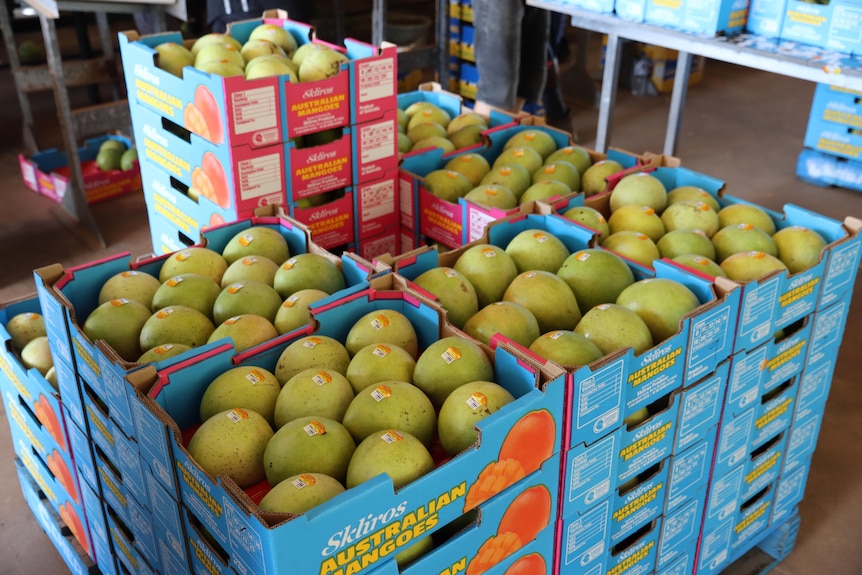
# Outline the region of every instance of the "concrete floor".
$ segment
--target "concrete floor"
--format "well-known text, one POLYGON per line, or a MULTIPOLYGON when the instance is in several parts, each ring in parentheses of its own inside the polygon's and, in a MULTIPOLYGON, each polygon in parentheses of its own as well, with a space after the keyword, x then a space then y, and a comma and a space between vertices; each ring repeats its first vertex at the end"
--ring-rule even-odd
MULTIPOLYGON (((729 193, 777 210, 789 202, 841 220, 847 215, 862 216, 862 194, 848 190, 819 188, 799 182, 793 173, 803 139, 814 88, 813 84, 709 60, 702 82, 690 89, 677 153, 685 166, 726 180, 729 193)), ((862 573, 862 441, 862 392, 858 387, 862 358, 854 354, 862 345, 862 284, 858 282, 805 498, 800 508, 801 528, 796 548, 775 572, 784 575, 857 575, 862 573)), ((135 194, 93 206, 93 213, 108 247, 92 249, 58 219, 56 205, 24 188, 16 160, 21 146, 19 113, 8 71, 0 71, 0 132, 8 135, 0 141, 0 173, 2 205, 0 212, 0 303, 34 293, 32 269, 54 262, 69 266, 127 250, 137 257, 152 251, 143 195, 135 194)), ((8 487, 0 492, 0 574, 13 575, 66 572, 64 564, 30 514, 18 488, 8 427, 0 423, 0 484, 8 487)), ((611 145, 635 152, 661 151, 669 96, 632 96, 620 91, 611 145)), ((48 95, 33 97, 34 107, 46 143, 57 145, 52 98, 48 95)), ((573 120, 583 146, 593 147, 597 109, 578 107, 573 120)), ((570 84, 572 75, 564 74, 564 80, 570 84)))

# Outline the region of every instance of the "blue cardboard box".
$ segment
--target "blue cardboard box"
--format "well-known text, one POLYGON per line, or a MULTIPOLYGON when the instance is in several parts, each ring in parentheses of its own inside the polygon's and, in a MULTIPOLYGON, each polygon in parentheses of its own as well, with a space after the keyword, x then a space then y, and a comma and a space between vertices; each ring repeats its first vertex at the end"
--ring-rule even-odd
POLYGON ((684 388, 679 392, 680 400, 679 420, 676 426, 676 436, 673 449, 673 453, 681 453, 692 445, 714 434, 714 429, 718 424, 720 420, 730 373, 730 359, 723 361, 714 372, 695 383, 684 388))
POLYGON ((814 313, 801 322, 793 325, 797 328, 781 339, 767 342, 750 351, 741 351, 733 355, 725 405, 725 418, 737 414, 758 402, 764 394, 786 381, 799 375, 806 366, 806 361, 813 323, 814 313))
POLYGON ((38 486, 20 460, 16 459, 15 466, 23 495, 35 518, 55 547, 72 574, 73 575, 94 575, 99 572, 92 558, 78 544, 73 535, 66 533, 66 525, 54 509, 50 507, 42 497, 38 486))
POLYGON ((825 4, 808 3, 801 0, 788 0, 780 36, 784 40, 790 40, 847 53, 859 53, 862 48, 862 35, 860 35, 860 17, 862 17, 862 4, 856 0, 832 0, 825 4))
POLYGON ((708 484, 711 476, 712 464, 716 443, 718 426, 714 426, 701 441, 688 447, 685 451, 670 456, 670 466, 669 481, 665 506, 665 515, 684 504, 694 499, 705 502, 705 496, 700 496, 700 488, 708 484))
POLYGON ((850 160, 827 153, 820 152, 806 147, 800 154, 796 166, 796 175, 802 180, 817 186, 826 187, 836 186, 862 192, 862 162, 850 160))
POLYGON ((751 453, 786 430, 792 425, 799 384, 798 378, 794 378, 769 392, 751 407, 737 414, 726 411, 720 426, 712 475, 719 477, 738 466, 749 458, 751 453))
POLYGON ((775 500, 770 521, 771 525, 778 525, 793 517, 803 499, 811 464, 811 458, 801 460, 799 465, 792 470, 782 473, 777 483, 775 500))
POLYGON ((693 564, 702 525, 704 506, 707 490, 707 484, 702 484, 689 500, 672 511, 666 512, 662 524, 662 531, 660 535, 658 552, 656 562, 656 572, 660 573, 664 569, 674 565, 680 560, 689 565, 693 564))
POLYGON ((705 519, 697 565, 697 573, 718 573, 756 543, 769 526, 775 495, 775 484, 772 484, 747 501, 741 502, 739 506, 728 510, 727 515, 721 523, 706 524, 709 518, 705 519))
MULTIPOLYGON (((158 427, 164 445, 170 436, 168 461, 159 466, 177 469, 181 503, 193 513, 230 557, 229 563, 263 572, 274 572, 288 561, 294 566, 300 561, 317 564, 313 570, 336 568, 335 562, 343 560, 354 566, 349 554, 362 551, 349 545, 345 555, 320 555, 331 535, 370 513, 377 515, 406 501, 404 508, 411 518, 431 501, 436 509, 435 521, 442 525, 455 518, 490 494, 484 490, 468 494, 473 481, 482 471, 493 472, 498 451, 505 434, 523 417, 553 422, 554 434, 545 438, 553 452, 558 452, 562 441, 564 372, 536 365, 502 343, 494 351, 498 381, 511 387, 517 400, 483 421, 481 446, 462 453, 394 493, 391 482, 384 475, 346 492, 315 509, 314 513, 276 524, 263 520, 231 480, 208 477, 192 459, 181 443, 179 431, 199 422, 198 403, 211 375, 221 373, 226 367, 249 361, 271 370, 283 349, 281 345, 237 359, 230 344, 219 346, 200 356, 162 370, 157 376, 148 366, 149 404, 137 414, 147 420, 141 427, 153 430, 153 441, 159 440, 158 427), (246 541, 255 541, 260 544, 250 549, 246 541), (294 545, 302 540, 302 549, 294 545)), ((397 309, 409 317, 416 328, 422 348, 440 336, 440 319, 437 311, 405 292, 395 289, 397 278, 393 273, 373 279, 373 289, 357 293, 314 311, 319 334, 342 339, 357 318, 374 309, 397 309)), ((368 557, 369 568, 380 564, 380 549, 375 548, 368 557)), ((406 544, 411 537, 398 538, 397 547, 406 544)), ((143 376, 143 372, 133 372, 130 377, 143 376)))
POLYGON ((761 36, 771 38, 776 38, 781 35, 787 0, 751 0, 749 8, 748 18, 745 27, 746 31, 761 36))
MULTIPOLYGON (((247 81, 242 77, 225 78, 186 66, 180 78, 158 67, 154 47, 164 42, 183 42, 179 31, 139 37, 135 32, 119 33, 120 51, 131 103, 155 112, 181 125, 185 124, 216 144, 255 145, 287 142, 289 138, 375 119, 394 107, 397 93, 396 45, 377 47, 348 38, 342 46, 331 46, 343 52, 350 60, 337 75, 312 83, 291 83, 286 75, 247 81), (199 116, 205 121, 203 127, 187 120, 186 116, 199 116)), ((286 19, 285 13, 274 13, 267 17, 232 23, 229 33, 241 43, 245 42, 254 28, 261 23, 274 23, 288 30, 301 45, 316 41, 311 25, 286 19)))
MULTIPOLYGON (((74 369, 107 407, 110 416, 127 436, 134 437, 132 407, 137 400, 137 392, 123 379, 129 372, 140 368, 141 364, 125 361, 103 342, 92 342, 82 330, 84 319, 97 307, 99 289, 106 280, 115 274, 130 270, 157 276, 167 255, 133 261, 127 252, 98 261, 91 262, 65 270, 58 266, 37 269, 34 273, 47 325, 59 321, 53 314, 61 313, 69 334, 64 338, 66 346, 74 351, 74 369)), ((291 254, 316 253, 328 258, 343 271, 346 287, 345 293, 365 286, 369 277, 383 270, 353 254, 345 254, 339 258, 321 248, 309 239, 307 230, 272 207, 273 216, 254 216, 209 229, 205 232, 203 245, 220 253, 231 238, 252 226, 268 226, 280 232, 287 242, 291 254)), ((182 356, 159 363, 164 364, 178 361, 182 356)), ((339 294, 331 294, 327 301, 338 298, 339 294)), ((75 398, 70 394, 68 398, 71 402, 75 398)), ((83 421, 79 421, 79 427, 84 427, 83 421)), ((194 350, 186 353, 198 353, 194 350)))

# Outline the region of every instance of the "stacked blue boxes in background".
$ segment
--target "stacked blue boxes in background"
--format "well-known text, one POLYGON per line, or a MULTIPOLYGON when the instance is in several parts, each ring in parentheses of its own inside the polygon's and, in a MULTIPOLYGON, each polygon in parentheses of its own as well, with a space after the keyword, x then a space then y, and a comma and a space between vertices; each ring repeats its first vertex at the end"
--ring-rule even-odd
POLYGON ((817 84, 804 141, 805 148, 797 161, 797 175, 805 181, 822 186, 838 186, 862 192, 862 93, 824 84, 817 84))
POLYGON ((472 103, 476 98, 478 83, 478 71, 475 64, 475 53, 473 9, 471 0, 449 0, 449 31, 450 83, 449 89, 453 92, 460 94, 468 104, 472 103))

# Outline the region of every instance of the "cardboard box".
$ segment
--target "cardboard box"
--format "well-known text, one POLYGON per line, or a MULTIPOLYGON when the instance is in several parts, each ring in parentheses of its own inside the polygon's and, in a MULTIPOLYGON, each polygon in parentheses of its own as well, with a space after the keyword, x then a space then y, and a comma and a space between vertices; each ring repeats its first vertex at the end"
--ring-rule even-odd
POLYGON ((679 554, 675 560, 664 566, 656 569, 656 575, 687 575, 694 572, 694 566, 696 562, 696 547, 679 554))
MULTIPOLYGON (((127 252, 95 262, 91 262, 66 270, 57 265, 39 269, 34 272, 41 304, 47 325, 51 325, 55 337, 62 337, 63 346, 74 350, 74 367, 76 372, 92 389, 97 397, 107 405, 110 416, 127 436, 134 437, 135 431, 132 412, 137 392, 123 380, 126 374, 141 367, 139 363, 123 360, 105 342, 93 342, 87 337, 82 328, 85 318, 97 307, 98 292, 102 284, 113 275, 130 270, 157 276, 167 255, 133 261, 127 252), (60 329, 68 331, 66 336, 60 336, 60 329), (64 322, 67 327, 56 326, 64 322)), ((341 269, 345 277, 346 291, 366 286, 368 278, 382 270, 352 254, 344 254, 339 258, 327 252, 310 240, 307 230, 273 208, 269 215, 248 218, 205 231, 203 245, 221 253, 231 238, 252 226, 267 226, 280 232, 286 239, 291 254, 314 253, 325 256, 341 269)), ((160 363, 166 365, 183 359, 183 355, 160 363)), ((331 294, 330 299, 337 299, 338 294, 331 294)), ((78 421, 79 426, 84 427, 83 421, 78 421)), ((195 349, 187 354, 199 353, 195 349)), ((70 391, 69 402, 74 399, 70 391)), ((75 410, 82 415, 84 410, 75 410)))
POLYGON ((585 569, 592 568, 597 573, 652 573, 655 568, 662 522, 661 518, 653 520, 615 546, 610 546, 602 536, 602 531, 606 529, 607 513, 603 506, 610 506, 608 501, 594 508, 593 512, 564 527, 561 536, 558 572, 563 573, 571 572, 576 568, 585 569))
POLYGON ((133 575, 157 575, 161 567, 153 568, 142 553, 139 546, 140 543, 127 525, 108 502, 104 502, 107 529, 113 553, 116 559, 119 571, 133 575))
MULTIPOLYGON (((670 413, 656 415, 639 429, 629 430, 622 426, 593 443, 575 445, 566 451, 564 480, 565 488, 562 509, 563 517, 569 519, 586 514, 598 504, 606 500, 615 501, 620 490, 626 491, 631 482, 643 482, 642 474, 652 476, 654 466, 659 466, 664 474, 663 480, 656 482, 666 485, 671 464, 669 460, 672 443, 672 434, 668 429, 674 426, 670 419, 676 416, 676 411, 671 409, 670 413), (653 446, 647 446, 651 440, 657 443, 653 446)), ((652 504, 658 508, 657 516, 665 510, 665 492, 662 488, 661 501, 653 499, 652 504)), ((620 507, 612 503, 612 508, 615 512, 620 507)))
POLYGON ((783 473, 777 483, 775 500, 770 521, 772 525, 780 524, 793 518, 797 514, 798 505, 802 502, 810 469, 811 463, 810 458, 802 461, 793 471, 783 473))
MULTIPOLYGON (((30 469, 39 468, 45 485, 52 485, 51 489, 43 489, 57 510, 70 505, 81 515, 81 489, 75 468, 75 462, 69 453, 60 448, 47 431, 29 409, 20 403, 17 394, 6 386, 0 386, 15 450, 21 460, 30 469)), ((35 469, 31 474, 38 479, 35 469)))
POLYGON ((119 523, 123 524, 125 532, 133 539, 136 552, 145 558, 147 562, 160 568, 160 553, 157 541, 162 535, 156 531, 150 510, 135 497, 127 488, 129 477, 121 476, 101 448, 95 447, 97 471, 99 480, 99 491, 105 505, 110 507, 109 519, 112 514, 119 523))
POLYGON ((749 12, 745 30, 750 33, 769 38, 777 38, 781 35, 787 0, 750 0, 749 12))
MULTIPOLYGON (((318 145, 299 146, 296 141, 262 147, 215 145, 143 108, 136 108, 132 119, 141 151, 141 163, 148 163, 176 180, 170 186, 199 203, 212 202, 207 207, 228 221, 251 215, 255 209, 271 204, 282 205, 375 179, 387 171, 397 168, 396 116, 394 112, 366 124, 337 128, 318 145)), ((158 191, 147 187, 144 194, 149 195, 158 191)), ((197 220, 200 226, 210 219, 197 220)), ((147 175, 146 182, 157 177, 147 175)))
MULTIPOLYGON (((398 169, 387 172, 380 178, 354 186, 351 190, 353 196, 356 231, 355 236, 360 245, 369 238, 382 235, 398 227, 400 215, 400 195, 398 169)), ((363 255, 367 260, 372 258, 363 255)))
MULTIPOLYGON (((85 195, 88 203, 92 204, 132 192, 141 190, 141 177, 137 163, 130 171, 114 170, 107 172, 101 170, 95 163, 99 148, 107 139, 117 139, 130 148, 135 144, 126 136, 104 136, 88 139, 78 150, 82 173, 85 195)), ((67 154, 55 148, 37 152, 29 157, 19 154, 19 164, 25 185, 33 191, 50 198, 57 203, 62 202, 68 188, 71 177, 67 154)))
POLYGON ((614 12, 618 18, 629 21, 636 22, 643 22, 645 19, 647 0, 615 0, 614 5, 614 12))
POLYGON ((709 35, 717 35, 721 34, 730 35, 743 30, 748 14, 749 0, 707 0, 702 2, 682 1, 668 3, 655 0, 648 0, 644 19, 647 23, 677 28, 683 31, 709 35))
POLYGON ((460 28, 459 39, 459 49, 458 53, 460 58, 466 61, 475 63, 475 33, 473 25, 469 23, 462 23, 460 28))
POLYGON ((697 501, 701 506, 706 502, 706 496, 699 491, 710 482, 713 457, 717 438, 718 426, 714 426, 709 431, 704 439, 692 445, 682 452, 671 454, 669 480, 664 510, 665 514, 669 514, 692 500, 697 501))
POLYGON ((723 361, 712 374, 684 388, 678 392, 679 410, 679 420, 676 427, 676 435, 673 448, 673 453, 681 453, 694 444, 706 438, 710 433, 720 422, 730 374, 730 359, 723 361))
MULTIPOLYGON (((192 459, 179 439, 181 431, 199 422, 198 401, 211 375, 247 361, 272 368, 285 347, 279 345, 245 358, 235 358, 229 344, 213 350, 208 354, 159 371, 133 372, 129 377, 146 379, 150 400, 137 416, 149 419, 138 426, 151 432, 138 435, 149 458, 166 449, 165 440, 170 437, 170 458, 159 467, 176 468, 182 504, 193 513, 230 557, 229 564, 261 573, 276 572, 278 565, 306 563, 336 569, 340 560, 353 564, 362 549, 348 546, 343 554, 321 556, 321 550, 328 548, 330 537, 348 527, 355 529, 360 519, 385 513, 390 507, 399 509, 403 501, 406 519, 415 518, 420 524, 403 524, 407 534, 426 527, 429 531, 462 515, 471 484, 484 468, 494 469, 498 451, 504 437, 522 416, 539 417, 553 423, 554 434, 543 439, 557 453, 562 439, 563 372, 536 365, 503 343, 494 352, 498 383, 511 388, 517 398, 510 408, 483 419, 481 445, 456 456, 423 477, 394 492, 390 480, 382 475, 330 500, 312 513, 283 522, 262 518, 245 493, 229 479, 209 477, 192 459), (430 512, 437 523, 425 523, 430 512), (532 415, 543 411, 552 417, 532 415)), ((356 293, 314 312, 318 334, 340 339, 361 315, 382 308, 400 310, 414 323, 422 349, 440 336, 440 312, 405 292, 391 289, 398 286, 398 278, 390 274, 375 279, 370 290, 356 293)), ((381 549, 375 548, 367 558, 370 567, 379 564, 381 549)), ((470 493, 467 510, 487 497, 470 493)), ((409 536, 394 545, 405 545, 409 536)), ((394 524, 393 529, 401 532, 400 524, 394 524)))
POLYGON ((42 311, 36 294, 7 303, 0 308, 0 386, 6 386, 15 397, 14 402, 28 410, 34 415, 59 448, 71 459, 72 453, 66 429, 65 417, 61 405, 61 396, 59 390, 54 388, 36 368, 26 368, 20 357, 20 350, 16 349, 12 341, 12 337, 6 329, 6 324, 14 317, 20 314, 33 314, 34 321, 38 321, 37 316, 42 316, 42 311))
POLYGON ((774 389, 779 393, 737 415, 726 412, 721 423, 713 466, 713 477, 720 477, 739 467, 744 462, 749 460, 752 453, 784 434, 792 424, 796 397, 799 382, 795 379, 774 389))
POLYGON ((98 491, 98 486, 91 486, 85 480, 82 484, 82 492, 91 538, 93 554, 92 555, 98 566, 101 573, 105 574, 116 575, 120 573, 111 544, 102 500, 98 491))
MULTIPOLYGON (((133 30, 119 34, 120 49, 131 105, 144 107, 178 125, 193 129, 186 119, 196 107, 207 129, 196 131, 215 144, 234 146, 257 146, 284 143, 293 137, 377 119, 396 104, 396 45, 385 43, 380 48, 349 38, 339 48, 350 60, 336 76, 312 83, 291 83, 286 75, 248 81, 241 77, 225 78, 186 67, 181 78, 157 67, 154 47, 164 42, 183 42, 181 35, 175 32, 139 37, 133 30)), ((243 44, 255 27, 262 23, 274 23, 287 29, 301 45, 314 41, 312 29, 309 25, 289 20, 284 12, 266 12, 264 18, 232 23, 229 33, 243 44)))
MULTIPOLYGON (((735 299, 705 280, 665 262, 659 262, 654 273, 658 276, 682 282, 696 293, 703 304, 684 321, 678 334, 636 357, 630 348, 607 356, 590 365, 569 371, 571 389, 575 390, 570 400, 572 412, 571 441, 566 445, 590 444, 618 428, 624 418, 684 385, 685 367, 690 365, 693 358, 708 373, 729 356, 732 339, 732 330, 736 323, 735 299)), ((504 248, 518 233, 531 229, 545 230, 557 236, 572 253, 587 248, 592 236, 592 231, 560 216, 541 214, 519 214, 492 223, 486 229, 487 241, 468 244, 459 249, 441 254, 429 249, 406 255, 394 263, 397 273, 413 280, 426 270, 440 266, 452 267, 462 253, 473 246, 484 242, 504 248)), ((633 266, 633 274, 641 280, 648 271, 633 266)))
POLYGON ((529 118, 516 125, 501 126, 488 131, 486 144, 445 154, 439 148, 428 152, 406 154, 402 159, 400 168, 402 179, 412 178, 413 199, 406 206, 402 197, 402 211, 416 214, 418 228, 421 233, 451 249, 459 247, 481 237, 486 225, 492 221, 517 213, 528 210, 528 206, 522 205, 510 209, 490 208, 460 198, 456 204, 438 197, 425 188, 424 179, 430 172, 441 169, 454 158, 470 153, 481 155, 491 166, 503 150, 507 140, 519 132, 533 129, 545 132, 553 138, 559 148, 571 145, 570 135, 543 125, 536 125, 535 119, 529 118))
POLYGON ((710 489, 706 504, 704 529, 709 530, 714 522, 720 522, 742 502, 747 500, 778 479, 782 472, 784 458, 787 448, 787 440, 789 433, 785 430, 760 447, 751 451, 737 466, 725 473, 714 473, 710 481, 710 489))
MULTIPOLYGON (((650 60, 651 64, 650 82, 656 93, 670 93, 673 88, 677 64, 678 52, 662 47, 645 44, 639 44, 638 54, 642 54, 650 60)), ((705 66, 705 57, 694 55, 691 58, 688 86, 694 86, 702 80, 705 66)))
POLYGON ((847 53, 859 53, 862 49, 862 37, 859 33, 860 13, 862 13, 862 4, 857 0, 832 0, 825 4, 808 3, 801 0, 788 0, 780 34, 781 40, 790 40, 847 53))
POLYGON ((18 476, 20 486, 25 499, 36 520, 53 544, 72 574, 73 575, 94 575, 99 572, 93 560, 82 548, 73 535, 67 532, 68 528, 60 516, 43 498, 38 485, 19 459, 15 459, 15 466, 18 476))
POLYGON ((476 100, 479 76, 478 70, 475 65, 461 60, 460 67, 460 75, 458 81, 458 93, 465 98, 472 100, 476 100))
POLYGON ((734 507, 728 507, 728 512, 721 523, 707 525, 709 518, 705 519, 697 565, 697 573, 717 573, 753 546, 762 534, 768 529, 775 496, 775 484, 771 484, 753 497, 734 507))
MULTIPOLYGON (((840 298, 855 278, 860 250, 857 222, 852 217, 842 223, 791 204, 785 204, 782 214, 772 214, 778 230, 791 226, 803 226, 818 232, 827 243, 817 264, 806 270, 793 274, 783 271, 778 271, 742 285, 740 312, 734 351, 749 350, 768 340, 776 331, 789 325, 812 313, 821 306, 826 306, 840 298)), ((722 205, 746 202, 724 194, 722 205)))
MULTIPOLYGON (((391 554, 381 560, 369 575, 419 575, 427 573, 463 572, 467 569, 484 573, 503 573, 519 556, 542 549, 550 561, 553 549, 557 507, 556 499, 559 462, 549 460, 542 469, 529 475, 507 490, 480 505, 476 510, 426 536, 434 539, 433 548, 399 569, 391 554), (511 531, 513 514, 523 511, 525 505, 531 510, 515 531, 511 531)), ((228 573, 230 569, 224 556, 220 556, 215 547, 204 542, 199 522, 189 544, 201 551, 201 564, 212 565, 216 572, 228 573)), ((186 514, 190 524, 196 522, 192 514, 186 514)))
POLYGON ((138 444, 134 436, 128 436, 112 419, 106 404, 99 399, 92 388, 82 381, 82 389, 84 400, 84 410, 90 439, 94 452, 95 475, 99 475, 100 460, 109 461, 115 473, 123 483, 123 489, 142 502, 149 502, 149 496, 141 463, 138 444))
POLYGON ((705 498, 707 491, 707 484, 702 484, 689 500, 672 511, 666 512, 662 525, 662 529, 659 539, 659 547, 656 559, 656 572, 661 573, 663 569, 670 568, 680 562, 686 565, 693 566, 702 525, 705 498))
POLYGON ((26 418, 17 418, 15 412, 10 412, 10 422, 11 442, 16 456, 44 496, 47 503, 57 513, 69 528, 81 548, 94 559, 99 560, 98 550, 94 553, 95 545, 91 531, 91 522, 84 493, 87 489, 80 482, 70 491, 71 484, 75 481, 71 477, 69 469, 55 475, 54 471, 59 469, 53 451, 44 457, 34 449, 34 444, 47 445, 47 440, 39 437, 35 429, 26 425, 21 428, 16 420, 27 422, 26 418))
POLYGON ((353 243, 356 239, 356 227, 354 205, 354 192, 334 194, 334 199, 318 206, 307 207, 294 203, 289 204, 289 213, 291 217, 308 228, 311 240, 321 247, 332 252, 339 252, 353 243))
POLYGON ((396 225, 377 236, 364 239, 359 241, 355 249, 363 257, 370 260, 374 260, 378 258, 401 253, 405 247, 409 250, 412 246, 402 246, 403 237, 400 225, 396 225))
POLYGON ((862 161, 862 129, 835 122, 828 121, 812 115, 809 119, 805 134, 804 145, 808 148, 821 151, 831 155, 855 161, 862 161))
POLYGON ((762 397, 777 386, 801 374, 806 365, 806 360, 813 321, 811 317, 793 325, 798 328, 784 338, 765 343, 750 351, 741 351, 733 356, 725 408, 725 418, 732 417, 744 410, 759 403, 762 397))
POLYGON ((823 187, 837 186, 851 190, 862 191, 862 162, 854 161, 828 153, 819 152, 813 149, 805 148, 800 154, 796 166, 796 175, 802 180, 811 184, 823 187))
POLYGON ((552 4, 557 4, 563 6, 573 6, 577 8, 593 12, 608 13, 614 12, 615 4, 613 0, 552 0, 552 4))
POLYGON ((809 117, 816 119, 855 128, 862 129, 862 93, 836 86, 820 83, 816 87, 809 117))

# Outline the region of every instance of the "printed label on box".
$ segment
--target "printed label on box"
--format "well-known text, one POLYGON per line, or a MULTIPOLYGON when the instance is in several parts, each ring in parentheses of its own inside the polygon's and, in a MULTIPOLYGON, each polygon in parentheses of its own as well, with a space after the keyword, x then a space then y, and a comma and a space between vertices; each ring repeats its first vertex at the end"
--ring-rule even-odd
POLYGON ((277 142, 279 137, 277 120, 279 109, 278 94, 275 84, 262 87, 237 91, 231 94, 234 132, 238 134, 243 134, 271 129, 275 139, 267 138, 267 134, 255 134, 256 145, 264 145, 277 142), (273 139, 267 143, 266 139, 273 139))

